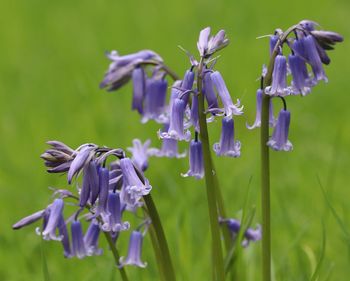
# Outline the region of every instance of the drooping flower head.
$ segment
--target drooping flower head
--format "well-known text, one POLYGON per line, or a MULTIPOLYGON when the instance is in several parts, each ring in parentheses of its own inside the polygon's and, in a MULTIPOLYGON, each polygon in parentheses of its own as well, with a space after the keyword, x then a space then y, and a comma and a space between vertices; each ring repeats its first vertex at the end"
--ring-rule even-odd
POLYGON ((292 150, 293 146, 291 143, 288 139, 289 128, 290 122, 290 112, 286 110, 282 109, 279 114, 278 117, 276 126, 273 132, 273 134, 267 144, 269 146, 273 149, 279 151, 283 150, 284 151, 288 151, 292 150))
POLYGON ((197 140, 193 140, 190 142, 189 155, 189 163, 190 167, 187 173, 181 175, 184 177, 192 176, 196 178, 196 179, 200 179, 203 178, 204 174, 204 167, 203 156, 202 145, 201 141, 197 140))
POLYGON ((137 231, 133 231, 130 236, 129 246, 128 250, 128 254, 126 258, 122 257, 120 259, 120 266, 122 267, 128 265, 132 265, 143 268, 147 266, 147 263, 141 261, 142 245, 143 240, 143 236, 141 232, 137 231))

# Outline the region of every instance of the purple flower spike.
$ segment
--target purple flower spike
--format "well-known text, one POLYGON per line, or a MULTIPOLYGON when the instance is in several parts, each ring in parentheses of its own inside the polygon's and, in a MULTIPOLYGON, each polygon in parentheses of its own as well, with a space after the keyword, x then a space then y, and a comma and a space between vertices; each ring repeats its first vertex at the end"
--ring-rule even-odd
MULTIPOLYGON (((150 155, 158 157, 165 157, 172 158, 176 157, 177 158, 182 158, 186 156, 186 152, 182 153, 178 153, 178 141, 174 139, 167 138, 163 138, 162 141, 162 145, 161 149, 153 148, 152 147, 149 151, 150 155)), ((169 124, 164 124, 163 130, 159 133, 161 134, 168 131, 169 127, 169 124)))
POLYGON ((102 217, 104 222, 102 226, 102 230, 106 232, 111 232, 109 231, 116 232, 123 231, 129 229, 129 225, 130 226, 128 222, 122 222, 121 218, 122 216, 122 210, 119 193, 115 192, 109 192, 108 199, 108 214, 102 214, 102 217))
POLYGON ((270 137, 270 139, 267 144, 269 146, 273 149, 279 151, 288 151, 292 150, 293 147, 291 143, 288 139, 289 128, 290 122, 290 112, 286 110, 281 110, 278 117, 276 126, 273 133, 272 137, 270 137))
POLYGON ((171 110, 171 114, 169 128, 168 132, 164 132, 160 133, 159 131, 159 137, 162 138, 168 138, 178 140, 182 140, 189 141, 191 137, 191 135, 190 131, 186 130, 185 132, 184 127, 184 121, 185 105, 186 107, 185 101, 179 98, 176 98, 173 103, 171 110))
POLYGON ((133 89, 132 109, 137 111, 141 114, 143 114, 143 102, 145 94, 145 73, 143 68, 142 67, 138 67, 134 69, 132 73, 133 89))
POLYGON ((98 223, 96 220, 92 220, 86 233, 83 239, 87 253, 87 255, 91 256, 94 255, 101 255, 103 251, 98 246, 98 241, 100 232, 100 228, 98 223))
POLYGON ((62 199, 58 198, 59 199, 55 199, 53 203, 48 207, 49 209, 49 214, 47 222, 45 227, 42 233, 43 239, 48 240, 55 240, 60 241, 62 240, 62 236, 57 236, 56 234, 56 230, 60 222, 60 218, 61 218, 64 206, 64 203, 62 199))
POLYGON ((240 156, 240 152, 241 144, 239 141, 235 141, 234 138, 234 122, 232 118, 233 117, 224 117, 222 120, 222 130, 221 135, 220 142, 213 145, 213 148, 216 154, 219 156, 239 157, 240 156))
POLYGON ((74 175, 78 174, 79 172, 83 167, 86 163, 90 156, 92 152, 95 148, 96 147, 91 145, 87 145, 83 147, 82 147, 80 151, 78 152, 76 156, 72 162, 68 171, 68 175, 67 176, 69 185, 70 183, 71 185, 72 178, 73 180, 74 175))
POLYGON ((317 81, 323 80, 328 83, 328 79, 324 71, 321 59, 317 50, 315 38, 311 35, 307 35, 304 40, 305 52, 306 57, 308 62, 311 66, 314 76, 315 82, 319 82, 317 81))
POLYGON ((311 92, 311 88, 310 87, 311 85, 305 61, 300 57, 296 55, 289 55, 288 60, 289 65, 293 78, 292 83, 291 90, 293 94, 297 94, 301 93, 304 96, 311 92))
POLYGON ((233 104, 232 100, 230 96, 229 92, 221 75, 218 71, 216 71, 211 74, 211 79, 219 95, 224 107, 224 109, 219 109, 223 114, 229 117, 233 115, 241 115, 243 112, 243 107, 244 106, 240 107, 240 102, 241 101, 237 100, 237 104, 233 104))
POLYGON ((149 194, 152 188, 147 179, 144 179, 145 183, 143 183, 137 174, 131 160, 128 158, 124 158, 120 160, 120 166, 122 171, 123 177, 123 185, 120 196, 121 197, 121 201, 129 207, 133 207, 138 204, 138 201, 145 195, 149 194))
POLYGON ((70 244, 69 237, 66 224, 64 219, 63 215, 61 215, 59 221, 58 227, 59 233, 62 238, 61 242, 64 250, 64 257, 68 258, 72 257, 72 254, 70 244))
POLYGON ((151 119, 157 122, 162 123, 164 118, 163 114, 165 110, 166 97, 167 87, 167 81, 162 79, 156 78, 151 78, 146 80, 146 89, 144 101, 144 106, 143 117, 141 122, 144 123, 151 119))
POLYGON ((132 265, 144 268, 147 266, 147 263, 141 261, 142 244, 143 240, 143 236, 141 232, 137 231, 133 231, 131 234, 129 242, 128 254, 126 258, 122 257, 120 259, 120 267, 122 267, 126 265, 132 265))
MULTIPOLYGON (((261 126, 261 112, 262 106, 263 90, 259 89, 258 88, 256 95, 256 118, 254 124, 251 126, 250 127, 247 123, 246 126, 249 130, 254 129, 261 126)), ((275 125, 275 119, 273 113, 273 104, 271 99, 270 98, 269 113, 269 123, 270 127, 274 127, 275 125)))
POLYGON ((13 229, 19 229, 23 227, 33 223, 37 221, 43 217, 45 212, 45 210, 40 210, 28 216, 23 218, 12 226, 13 229))
MULTIPOLYGON (((214 89, 210 74, 212 73, 208 72, 205 72, 204 74, 203 83, 203 87, 202 91, 206 98, 206 100, 208 104, 208 110, 215 109, 219 108, 218 104, 218 100, 216 95, 214 89)), ((215 114, 214 111, 213 114, 215 114)))
POLYGON ((145 171, 148 167, 149 147, 151 143, 151 141, 150 140, 146 140, 144 144, 138 139, 134 139, 133 142, 133 147, 129 147, 128 149, 132 154, 132 159, 133 161, 140 170, 145 171))
POLYGON ((78 221, 73 221, 71 225, 72 245, 72 249, 73 255, 80 259, 84 258, 87 254, 86 248, 85 246, 82 228, 81 223, 78 221))
POLYGON ((287 86, 287 64, 286 57, 282 55, 277 55, 275 59, 274 67, 272 77, 272 82, 271 86, 266 87, 265 92, 267 95, 276 96, 285 96, 289 94, 290 94, 290 92, 287 86))
POLYGON ((202 144, 200 141, 192 140, 190 144, 189 157, 189 161, 190 167, 189 171, 185 174, 180 174, 184 177, 192 176, 196 178, 196 179, 200 179, 203 178, 204 174, 204 164, 203 159, 202 144))

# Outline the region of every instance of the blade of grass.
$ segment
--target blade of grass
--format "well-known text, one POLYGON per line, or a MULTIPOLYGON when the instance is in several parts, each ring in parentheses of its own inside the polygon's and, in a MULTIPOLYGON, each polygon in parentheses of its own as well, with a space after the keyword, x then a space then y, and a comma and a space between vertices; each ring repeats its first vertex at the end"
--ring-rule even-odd
POLYGON ((310 281, 314 281, 318 280, 318 279, 320 275, 320 271, 322 267, 325 255, 326 245, 326 233, 324 224, 322 224, 322 243, 320 257, 315 269, 315 270, 310 280, 310 281))

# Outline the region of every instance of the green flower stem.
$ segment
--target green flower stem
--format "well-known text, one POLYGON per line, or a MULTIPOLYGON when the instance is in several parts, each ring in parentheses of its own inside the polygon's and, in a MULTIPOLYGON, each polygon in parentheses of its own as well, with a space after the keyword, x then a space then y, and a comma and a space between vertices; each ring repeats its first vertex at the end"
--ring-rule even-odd
MULTIPOLYGON (((159 247, 157 237, 155 231, 153 227, 150 227, 149 230, 150 237, 152 242, 153 249, 156 257, 157 263, 158 268, 160 276, 160 280, 165 281, 167 280, 166 275, 166 274, 164 271, 163 261, 161 251, 159 247)), ((147 213, 148 215, 148 212, 147 213)))
MULTIPOLYGON (((271 239, 270 206, 270 173, 269 148, 267 145, 269 138, 269 110, 270 96, 266 95, 263 95, 261 121, 260 141, 261 151, 261 195, 262 217, 262 281, 271 281, 271 239)), ((264 78, 263 89, 271 85, 274 63, 280 47, 285 41, 290 33, 299 27, 296 25, 291 27, 285 32, 281 36, 276 45, 271 56, 266 75, 264 78)))
POLYGON ((203 59, 201 59, 198 69, 197 78, 197 84, 199 99, 199 117, 200 133, 200 137, 202 144, 205 175, 208 205, 210 222, 212 240, 213 262, 213 272, 214 280, 219 281, 223 281, 225 278, 224 266, 220 233, 219 223, 218 218, 219 218, 217 205, 217 192, 215 176, 215 172, 211 157, 210 151, 209 138, 206 120, 206 116, 204 106, 204 96, 202 92, 202 79, 203 59))
MULTIPOLYGON (((159 251, 155 251, 157 257, 162 258, 158 262, 162 264, 163 268, 160 275, 165 275, 167 281, 175 281, 176 277, 174 269, 172 263, 168 246, 164 232, 159 215, 153 200, 150 194, 143 197, 150 217, 152 222, 150 227, 153 229, 158 243, 159 251)), ((157 248, 154 249, 157 250, 157 248)))
POLYGON ((121 277, 122 281, 127 281, 129 280, 126 274, 124 267, 119 267, 119 262, 120 258, 119 254, 117 250, 110 234, 111 233, 105 232, 103 232, 111 250, 116 264, 119 268, 119 270, 121 277))

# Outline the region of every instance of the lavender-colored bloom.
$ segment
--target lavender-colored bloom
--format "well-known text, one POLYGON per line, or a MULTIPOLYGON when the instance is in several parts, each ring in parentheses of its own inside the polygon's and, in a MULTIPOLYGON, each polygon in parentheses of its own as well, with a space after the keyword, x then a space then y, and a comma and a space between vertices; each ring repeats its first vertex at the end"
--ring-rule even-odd
POLYGON ((92 145, 87 145, 83 147, 82 147, 80 151, 78 152, 76 156, 72 162, 68 171, 67 180, 68 178, 68 182, 70 185, 73 178, 73 176, 79 173, 79 172, 83 167, 89 159, 89 156, 90 158, 92 152, 96 147, 92 145))
POLYGON ((146 80, 146 89, 144 101, 144 106, 143 117, 141 122, 144 123, 151 119, 161 123, 163 122, 164 116, 162 116, 165 110, 166 97, 167 87, 167 81, 162 79, 156 78, 150 78, 146 80))
MULTIPOLYGON (((251 241, 255 242, 261 240, 262 236, 261 226, 259 224, 256 229, 250 228, 247 229, 244 234, 244 240, 242 241, 242 245, 243 247, 247 247, 251 241)), ((236 239, 238 234, 241 229, 241 224, 239 220, 233 219, 221 219, 221 223, 225 223, 227 226, 231 234, 233 239, 236 239)))
POLYGON ((63 215, 61 214, 58 225, 59 234, 62 238, 61 242, 64 250, 64 257, 69 258, 73 255, 72 254, 67 228, 63 215))
MULTIPOLYGON (((174 139, 168 138, 163 138, 162 140, 162 144, 161 149, 153 148, 150 149, 149 152, 151 156, 172 158, 174 157, 178 158, 182 158, 186 156, 186 152, 182 153, 178 153, 178 141, 174 139)), ((161 134, 168 131, 169 127, 169 124, 164 124, 161 134)))
POLYGON ((133 89, 132 109, 137 111, 141 114, 143 114, 143 102, 145 94, 145 73, 143 68, 142 67, 138 67, 134 69, 132 73, 133 89))
POLYGON ((173 102, 171 110, 171 114, 169 128, 168 132, 159 132, 160 139, 161 138, 168 138, 178 140, 182 140, 189 141, 191 136, 191 135, 190 131, 186 130, 184 130, 184 123, 185 105, 186 107, 185 101, 179 98, 176 98, 173 102))
POLYGON ((130 224, 127 222, 122 222, 121 218, 122 216, 122 209, 121 205, 120 196, 118 192, 109 192, 108 199, 108 213, 102 213, 101 216, 102 214, 103 223, 101 227, 103 231, 108 232, 113 231, 111 232, 116 232, 123 231, 129 229, 130 224))
POLYGON ((191 124, 194 128, 196 132, 198 132, 200 131, 199 124, 198 107, 198 95, 196 94, 194 94, 192 100, 191 110, 190 115, 190 122, 191 124))
POLYGON ((290 94, 289 90, 287 86, 287 64, 286 57, 282 55, 277 55, 275 59, 273 72, 272 77, 272 82, 271 86, 266 87, 265 92, 267 94, 273 96, 284 96, 290 94))
POLYGON ((270 54, 271 56, 273 52, 276 45, 278 41, 279 37, 278 35, 271 35, 270 38, 270 54))
POLYGON ((98 241, 100 232, 100 228, 98 223, 96 220, 92 220, 87 230, 83 239, 85 246, 86 251, 88 256, 95 255, 101 255, 103 251, 98 246, 98 241))
POLYGON ((75 256, 80 259, 84 258, 87 254, 87 251, 85 246, 82 228, 80 221, 73 221, 71 225, 72 245, 72 250, 73 256, 75 256))
MULTIPOLYGON (((183 91, 190 90, 192 89, 194 81, 195 75, 195 73, 193 71, 189 70, 187 70, 185 74, 181 84, 181 88, 183 91)), ((184 100, 186 105, 187 105, 189 97, 189 94, 187 94, 183 96, 183 100, 184 100)))
POLYGON ((124 158, 120 160, 120 165, 123 175, 123 185, 120 196, 121 196, 121 201, 128 206, 131 207, 135 206, 142 197, 143 196, 149 194, 152 188, 147 179, 144 179, 144 184, 141 180, 137 174, 131 160, 128 158, 124 158))
POLYGON ((292 82, 291 91, 293 94, 297 94, 301 93, 304 96, 311 92, 311 88, 310 87, 311 85, 307 68, 305 61, 300 57, 296 55, 291 54, 290 56, 289 54, 288 61, 289 65, 293 78, 292 82))
POLYGON ((62 236, 57 236, 56 234, 56 230, 60 222, 60 218, 61 218, 64 206, 64 203, 62 199, 58 198, 54 200, 54 202, 48 207, 49 211, 49 214, 47 222, 45 227, 42 232, 43 239, 48 240, 55 240, 60 241, 62 240, 62 236))
POLYGON ((99 186, 98 169, 94 161, 91 161, 85 165, 83 172, 83 176, 82 187, 80 193, 80 199, 79 203, 81 207, 84 207, 87 203, 89 200, 92 206, 95 202, 99 194, 99 186))
POLYGON ((239 141, 235 141, 234 136, 234 122, 232 118, 233 117, 224 117, 222 120, 222 130, 221 135, 220 142, 213 145, 213 148, 216 154, 219 156, 239 157, 240 156, 240 152, 241 144, 239 141))
POLYGON ((314 74, 314 79, 317 81, 323 80, 327 83, 328 79, 325 74, 322 63, 321 59, 317 50, 316 44, 315 40, 312 35, 307 35, 304 40, 305 53, 307 60, 307 61, 311 66, 312 70, 314 74))
POLYGON ((202 57, 206 55, 208 50, 208 43, 211 29, 209 28, 211 27, 206 27, 205 29, 201 30, 199 37, 199 39, 197 43, 197 47, 199 52, 202 57))
MULTIPOLYGON (((254 123, 251 127, 247 124, 246 123, 246 127, 250 130, 261 126, 261 115, 262 105, 263 91, 262 89, 258 89, 256 95, 256 118, 254 123)), ((269 123, 270 127, 274 127, 275 125, 275 119, 273 113, 273 104, 271 99, 270 98, 269 109, 269 123)))
POLYGON ((122 257, 120 259, 120 267, 122 267, 126 265, 132 265, 137 266, 143 268, 147 266, 147 263, 141 261, 142 244, 143 240, 143 236, 141 232, 137 231, 133 231, 131 234, 129 242, 128 254, 126 258, 122 257))
POLYGON ((99 174, 99 189, 100 191, 98 204, 97 211, 97 215, 102 213, 107 214, 107 205, 109 189, 109 171, 107 168, 101 167, 100 167, 98 172, 99 174))
POLYGON ((12 226, 13 229, 19 229, 23 227, 33 223, 37 221, 42 218, 45 212, 45 209, 36 212, 30 215, 23 218, 14 224, 12 226))
POLYGON ((279 151, 288 151, 292 150, 293 147, 291 143, 288 139, 289 128, 290 122, 290 112, 282 109, 279 114, 277 121, 277 123, 272 136, 268 142, 267 141, 267 145, 271 147, 273 149, 279 151))
POLYGON ((144 144, 138 139, 134 139, 133 142, 133 147, 129 147, 128 149, 132 154, 132 159, 133 161, 140 170, 145 171, 148 167, 149 147, 151 143, 151 141, 150 140, 146 140, 144 144))
MULTIPOLYGON (((217 96, 214 90, 213 84, 211 78, 211 72, 209 72, 209 71, 204 73, 203 82, 203 86, 202 91, 206 98, 206 99, 208 106, 208 110, 215 109, 219 108, 217 96)), ((215 112, 211 112, 214 114, 215 114, 215 112)))
POLYGON ((112 61, 109 67, 108 71, 106 72, 103 80, 100 84, 100 88, 103 88, 109 86, 109 91, 117 90, 118 89, 129 81, 132 75, 133 70, 141 64, 151 60, 162 64, 162 60, 160 56, 154 52, 149 50, 143 50, 136 53, 124 56, 119 56, 117 52, 113 51, 106 56, 112 61))
POLYGON ((240 115, 244 112, 242 110, 244 106, 240 107, 240 102, 241 101, 237 100, 237 104, 233 104, 232 100, 230 96, 229 92, 221 75, 218 71, 214 71, 216 72, 211 73, 211 79, 219 95, 224 107, 223 109, 217 109, 220 111, 225 115, 228 116, 236 115, 240 115))
POLYGON ((192 176, 196 178, 197 179, 199 179, 203 178, 204 174, 204 164, 203 159, 202 144, 200 141, 192 140, 190 144, 189 155, 189 163, 190 167, 189 171, 185 174, 180 174, 184 177, 192 176))

